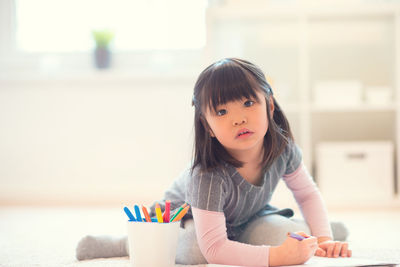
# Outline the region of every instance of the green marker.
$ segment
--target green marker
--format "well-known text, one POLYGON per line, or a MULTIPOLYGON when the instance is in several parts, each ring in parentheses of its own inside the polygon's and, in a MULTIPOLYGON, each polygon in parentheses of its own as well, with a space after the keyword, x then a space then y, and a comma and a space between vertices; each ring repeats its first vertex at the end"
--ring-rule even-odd
POLYGON ((175 217, 187 206, 187 203, 184 203, 177 211, 170 220, 171 223, 175 217))

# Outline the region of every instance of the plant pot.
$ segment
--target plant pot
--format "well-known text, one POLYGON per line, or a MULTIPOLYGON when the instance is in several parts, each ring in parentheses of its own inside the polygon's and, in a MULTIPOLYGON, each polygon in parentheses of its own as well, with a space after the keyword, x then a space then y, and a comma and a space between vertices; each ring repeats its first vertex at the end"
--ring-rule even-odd
POLYGON ((100 69, 105 69, 110 67, 111 59, 111 52, 109 49, 101 47, 97 47, 94 52, 95 62, 96 67, 100 69))

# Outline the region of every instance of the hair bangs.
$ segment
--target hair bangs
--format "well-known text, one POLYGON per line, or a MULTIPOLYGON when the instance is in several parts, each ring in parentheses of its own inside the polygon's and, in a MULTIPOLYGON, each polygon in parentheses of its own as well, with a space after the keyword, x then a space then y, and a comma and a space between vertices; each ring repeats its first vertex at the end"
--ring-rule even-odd
POLYGON ((213 70, 211 76, 205 84, 202 97, 203 108, 206 110, 210 110, 216 112, 218 106, 233 101, 238 101, 244 99, 253 99, 259 101, 256 92, 258 85, 252 75, 242 68, 233 62, 228 62, 230 63, 221 64, 213 70))

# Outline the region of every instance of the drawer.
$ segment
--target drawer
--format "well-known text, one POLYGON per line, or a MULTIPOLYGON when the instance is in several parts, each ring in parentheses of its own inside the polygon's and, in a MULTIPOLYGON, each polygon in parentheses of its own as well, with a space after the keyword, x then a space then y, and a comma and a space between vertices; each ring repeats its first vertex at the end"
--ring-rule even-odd
POLYGON ((392 142, 379 141, 381 142, 333 142, 317 144, 316 155, 317 170, 316 179, 322 194, 328 204, 365 203, 384 203, 394 198, 394 159, 393 154, 394 148, 392 142))

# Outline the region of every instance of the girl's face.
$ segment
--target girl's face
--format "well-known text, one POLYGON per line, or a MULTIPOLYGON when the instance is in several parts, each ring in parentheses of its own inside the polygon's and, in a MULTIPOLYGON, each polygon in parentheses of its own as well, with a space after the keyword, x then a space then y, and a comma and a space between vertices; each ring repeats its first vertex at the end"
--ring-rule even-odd
MULTIPOLYGON (((259 100, 253 99, 242 99, 239 101, 234 101, 221 105, 217 106, 216 112, 209 108, 205 111, 205 118, 209 126, 211 136, 216 137, 226 150, 232 155, 236 155, 251 150, 262 151, 264 137, 268 130, 268 122, 266 106, 266 98, 261 92, 257 91, 256 93, 259 100)), ((272 98, 270 102, 271 114, 272 114, 274 108, 272 98)))

